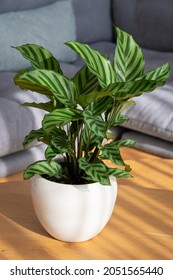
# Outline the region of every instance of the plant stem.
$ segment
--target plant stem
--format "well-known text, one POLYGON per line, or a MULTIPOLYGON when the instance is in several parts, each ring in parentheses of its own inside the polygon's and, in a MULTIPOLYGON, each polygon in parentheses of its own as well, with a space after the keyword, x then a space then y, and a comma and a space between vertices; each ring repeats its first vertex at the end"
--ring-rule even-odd
POLYGON ((93 161, 97 156, 99 151, 98 147, 95 147, 95 149, 89 161, 89 163, 93 162, 93 161))

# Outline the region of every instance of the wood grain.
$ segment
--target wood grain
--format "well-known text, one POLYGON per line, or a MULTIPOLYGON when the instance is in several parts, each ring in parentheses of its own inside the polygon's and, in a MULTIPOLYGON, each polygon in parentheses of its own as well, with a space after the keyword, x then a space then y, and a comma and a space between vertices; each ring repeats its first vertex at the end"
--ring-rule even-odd
POLYGON ((113 214, 107 225, 100 234, 91 240, 80 243, 68 243, 56 240, 47 234, 38 221, 35 215, 32 204, 29 187, 30 181, 21 181, 21 175, 14 177, 17 181, 7 178, 6 181, 0 184, 0 260, 6 260, 43 259, 47 260, 52 259, 84 260, 105 259, 121 259, 125 260, 132 259, 173 259, 173 160, 161 158, 130 149, 124 149, 123 152, 126 158, 126 162, 132 166, 134 179, 119 179, 118 182, 119 187, 117 200, 113 214))

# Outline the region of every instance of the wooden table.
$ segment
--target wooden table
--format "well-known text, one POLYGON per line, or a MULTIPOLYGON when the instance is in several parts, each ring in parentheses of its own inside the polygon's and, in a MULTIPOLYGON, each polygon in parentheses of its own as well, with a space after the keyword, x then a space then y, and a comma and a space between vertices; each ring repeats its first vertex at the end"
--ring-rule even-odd
POLYGON ((29 187, 30 181, 16 181, 4 179, 5 183, 1 178, 0 191, 0 259, 21 260, 48 259, 76 260, 105 259, 109 260, 114 259, 124 260, 133 259, 173 259, 173 160, 165 159, 143 153, 130 149, 125 148, 123 153, 126 158, 126 162, 132 166, 135 178, 131 179, 118 179, 119 189, 117 201, 113 214, 108 224, 98 236, 89 241, 81 243, 67 243, 56 240, 47 234, 38 221, 34 212, 31 200, 29 187))

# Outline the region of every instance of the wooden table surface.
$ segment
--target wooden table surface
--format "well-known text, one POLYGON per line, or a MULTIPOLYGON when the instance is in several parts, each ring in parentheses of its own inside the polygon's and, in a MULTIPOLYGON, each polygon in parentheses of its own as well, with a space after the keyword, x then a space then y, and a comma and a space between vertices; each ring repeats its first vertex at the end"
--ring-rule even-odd
POLYGON ((29 186, 30 182, 21 180, 16 181, 21 175, 9 180, 1 179, 0 188, 0 259, 3 260, 50 260, 48 259, 75 260, 107 260, 152 259, 173 259, 173 160, 165 159, 143 153, 130 149, 124 149, 124 154, 127 163, 131 164, 135 178, 131 179, 119 179, 118 182, 119 187, 117 200, 113 214, 107 225, 100 234, 91 240, 80 243, 68 243, 56 240, 47 234, 38 221, 34 212, 31 200, 29 186))

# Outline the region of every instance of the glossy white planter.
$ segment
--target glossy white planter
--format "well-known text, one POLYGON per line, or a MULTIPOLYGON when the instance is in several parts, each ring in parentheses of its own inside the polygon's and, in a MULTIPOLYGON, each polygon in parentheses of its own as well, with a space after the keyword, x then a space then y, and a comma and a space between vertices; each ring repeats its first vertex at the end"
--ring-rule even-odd
POLYGON ((85 241, 92 238, 102 230, 110 219, 115 204, 117 193, 117 182, 115 177, 111 176, 110 178, 111 182, 111 186, 104 186, 98 183, 94 183, 85 185, 76 185, 58 184, 45 179, 37 175, 32 178, 31 191, 34 208, 37 216, 40 222, 47 232, 55 238, 63 241, 72 242, 78 242, 85 241))

